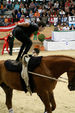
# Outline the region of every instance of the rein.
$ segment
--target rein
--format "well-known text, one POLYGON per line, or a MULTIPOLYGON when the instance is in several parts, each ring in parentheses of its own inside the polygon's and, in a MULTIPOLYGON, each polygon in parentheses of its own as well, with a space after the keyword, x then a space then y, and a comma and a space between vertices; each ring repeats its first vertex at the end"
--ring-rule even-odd
MULTIPOLYGON (((29 71, 27 72, 31 74, 32 74, 45 78, 52 80, 54 80, 58 82, 68 83, 66 81, 54 78, 55 77, 51 77, 40 74, 29 71)), ((65 78, 59 77, 66 80, 68 79, 65 78)))

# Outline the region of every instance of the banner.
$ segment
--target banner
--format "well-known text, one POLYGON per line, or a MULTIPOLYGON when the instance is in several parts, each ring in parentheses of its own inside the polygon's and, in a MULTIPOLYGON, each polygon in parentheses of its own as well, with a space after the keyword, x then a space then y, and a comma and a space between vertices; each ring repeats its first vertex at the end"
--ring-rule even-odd
POLYGON ((0 26, 0 32, 5 32, 10 31, 14 29, 15 26, 16 28, 16 24, 19 23, 23 23, 24 21, 24 19, 21 19, 21 20, 15 23, 11 24, 7 26, 0 26))
POLYGON ((69 26, 71 26, 73 24, 75 27, 75 16, 69 16, 69 26))
POLYGON ((0 32, 6 32, 12 30, 13 30, 16 25, 17 24, 10 24, 12 25, 5 26, 1 26, 0 28, 0 32))

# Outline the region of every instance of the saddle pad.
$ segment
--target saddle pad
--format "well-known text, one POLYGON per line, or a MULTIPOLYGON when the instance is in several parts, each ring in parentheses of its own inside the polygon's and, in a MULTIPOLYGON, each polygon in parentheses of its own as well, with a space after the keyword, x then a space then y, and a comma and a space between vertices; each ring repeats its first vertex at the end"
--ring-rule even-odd
POLYGON ((21 72, 22 68, 22 66, 21 62, 17 62, 16 60, 12 60, 8 59, 10 60, 6 60, 4 63, 5 66, 8 71, 17 72, 21 72))
MULTIPOLYGON (((5 66, 8 71, 19 72, 21 72, 22 68, 22 66, 21 62, 17 62, 14 60, 9 60, 11 59, 7 60, 4 62, 4 64, 5 66)), ((33 71, 39 64, 40 66, 40 64, 42 57, 43 56, 38 57, 34 57, 32 56, 29 61, 28 65, 28 69, 29 71, 33 71)))

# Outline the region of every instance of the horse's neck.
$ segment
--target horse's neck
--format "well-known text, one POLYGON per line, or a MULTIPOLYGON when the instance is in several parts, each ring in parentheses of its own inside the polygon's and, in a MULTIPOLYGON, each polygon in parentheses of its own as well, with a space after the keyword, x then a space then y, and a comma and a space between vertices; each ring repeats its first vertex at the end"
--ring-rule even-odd
POLYGON ((57 60, 59 61, 55 61, 51 62, 53 61, 49 62, 48 60, 47 66, 49 63, 49 67, 48 67, 54 77, 59 78, 63 73, 68 72, 68 71, 71 66, 71 62, 70 62, 66 60, 57 60))

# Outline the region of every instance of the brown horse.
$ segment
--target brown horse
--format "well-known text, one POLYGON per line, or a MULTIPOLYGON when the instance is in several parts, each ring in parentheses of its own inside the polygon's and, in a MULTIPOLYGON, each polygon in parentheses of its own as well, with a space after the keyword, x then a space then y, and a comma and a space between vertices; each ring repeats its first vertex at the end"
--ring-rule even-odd
MULTIPOLYGON (((38 65, 34 71, 35 73, 39 73, 39 74, 58 79, 61 75, 62 74, 65 72, 67 72, 68 80, 68 87, 70 91, 75 90, 75 59, 71 57, 67 56, 57 55, 58 56, 53 55, 55 56, 49 56, 43 57, 39 66, 38 65)), ((53 109, 54 111, 56 107, 56 105, 53 93, 53 89, 55 88, 57 81, 55 80, 50 79, 34 75, 35 74, 31 74, 30 77, 32 77, 33 93, 36 92, 37 94, 40 98, 41 99, 45 106, 45 111, 48 113, 52 113, 53 109)), ((9 111, 9 113, 13 113, 12 104, 12 97, 13 89, 19 90, 23 91, 22 82, 21 84, 20 74, 17 72, 12 72, 7 70, 4 64, 5 61, 0 61, 0 84, 4 91, 6 95, 6 104, 9 111)))

